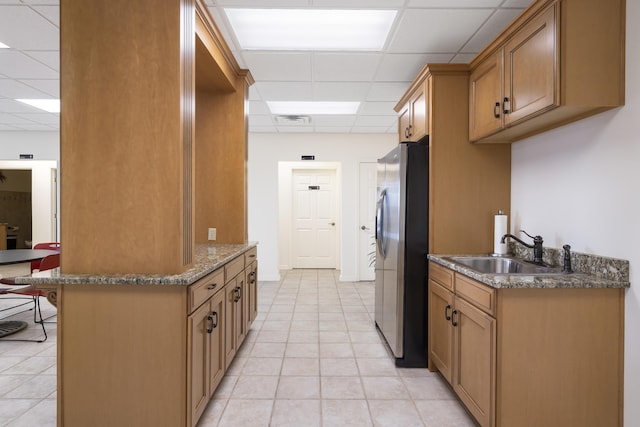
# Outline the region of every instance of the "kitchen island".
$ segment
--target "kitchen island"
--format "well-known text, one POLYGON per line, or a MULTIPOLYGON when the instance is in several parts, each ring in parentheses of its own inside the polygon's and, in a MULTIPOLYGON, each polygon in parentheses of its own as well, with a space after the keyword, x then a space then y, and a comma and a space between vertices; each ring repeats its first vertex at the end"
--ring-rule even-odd
POLYGON ((168 426, 195 426, 240 345, 257 313, 257 248, 255 243, 241 244, 196 244, 194 266, 179 275, 133 274, 119 275, 61 274, 58 269, 19 279, 46 288, 55 288, 58 312, 58 426, 77 426, 149 425, 168 426))
POLYGON ((430 370, 440 372, 481 426, 623 426, 624 290, 629 287, 628 261, 587 256, 583 259, 574 254, 579 272, 567 274, 538 275, 482 274, 453 261, 446 255, 429 255, 428 313, 428 345, 430 370))

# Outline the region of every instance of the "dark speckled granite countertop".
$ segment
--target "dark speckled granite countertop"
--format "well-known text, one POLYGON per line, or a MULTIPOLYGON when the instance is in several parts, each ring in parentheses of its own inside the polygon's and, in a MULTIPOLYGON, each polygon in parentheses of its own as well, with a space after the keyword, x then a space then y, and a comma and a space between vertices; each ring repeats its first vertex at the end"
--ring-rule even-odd
MULTIPOLYGON (((485 255, 443 255, 429 254, 428 259, 443 266, 465 275, 494 288, 629 288, 629 262, 624 260, 580 254, 572 254, 572 262, 576 271, 570 274, 550 275, 535 275, 483 274, 465 266, 445 259, 452 256, 487 256, 485 255)), ((548 250, 551 259, 544 259, 547 263, 556 256, 552 250, 548 250)), ((551 266, 559 264, 551 262, 551 266)))
POLYGON ((243 244, 197 244, 195 248, 195 259, 193 267, 183 273, 171 275, 151 274, 120 274, 103 275, 81 274, 61 274, 59 268, 52 270, 36 273, 32 276, 16 277, 16 283, 43 285, 61 284, 68 285, 80 284, 129 285, 189 285, 220 267, 234 258, 254 247, 258 244, 254 242, 243 244))

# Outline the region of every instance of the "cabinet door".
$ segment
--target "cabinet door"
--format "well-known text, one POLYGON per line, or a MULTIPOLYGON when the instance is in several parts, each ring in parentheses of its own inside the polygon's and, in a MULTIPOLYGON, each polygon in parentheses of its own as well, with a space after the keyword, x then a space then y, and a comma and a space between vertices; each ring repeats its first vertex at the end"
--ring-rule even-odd
POLYGON ((248 322, 247 323, 248 305, 246 278, 244 273, 236 277, 236 305, 235 309, 236 335, 236 350, 238 350, 243 342, 247 332, 248 322))
POLYGON ((398 122, 398 130, 399 142, 407 141, 410 140, 409 127, 411 121, 410 112, 410 104, 408 101, 402 108, 399 113, 398 122))
POLYGON ((429 348, 431 361, 450 384, 452 380, 451 375, 453 343, 453 329, 451 321, 451 317, 453 309, 453 294, 432 280, 429 280, 428 311, 428 330, 429 348))
POLYGON ((452 323, 454 327, 454 358, 452 387, 481 426, 491 426, 494 418, 496 361, 496 323, 495 319, 474 307, 459 297, 455 297, 454 301, 455 307, 452 317, 452 323))
POLYGON ((208 380, 209 374, 209 369, 210 335, 209 331, 211 327, 210 304, 206 303, 187 318, 188 326, 188 337, 190 341, 188 361, 188 373, 187 377, 190 382, 189 390, 190 394, 188 401, 190 406, 189 411, 190 420, 188 425, 194 425, 206 407, 210 397, 208 380))
POLYGON ((236 352, 236 320, 237 305, 235 300, 237 295, 236 286, 236 279, 232 279, 225 285, 224 318, 224 337, 225 359, 225 369, 228 368, 234 357, 236 352))
POLYGON ((250 327, 252 322, 254 321, 257 315, 257 261, 253 261, 250 265, 247 271, 246 281, 248 286, 248 327, 250 327))
POLYGON ((417 141, 427 134, 428 110, 426 83, 424 83, 419 86, 411 97, 409 102, 410 104, 410 114, 411 118, 409 126, 409 140, 413 141, 417 141))
POLYGON ((212 318, 210 327, 211 333, 210 332, 209 355, 209 396, 212 396, 225 373, 225 315, 225 292, 221 291, 216 294, 211 300, 210 305, 210 315, 212 318))
POLYGON ((495 133, 502 129, 503 125, 503 108, 502 104, 503 100, 502 90, 503 86, 503 50, 500 51, 488 57, 475 68, 471 74, 470 79, 470 84, 469 137, 471 141, 475 141, 481 138, 495 133))
POLYGON ((555 14, 555 7, 553 5, 535 18, 514 35, 505 46, 505 65, 504 92, 509 102, 509 112, 505 116, 505 126, 556 107, 558 105, 557 98, 556 81, 557 60, 555 14))

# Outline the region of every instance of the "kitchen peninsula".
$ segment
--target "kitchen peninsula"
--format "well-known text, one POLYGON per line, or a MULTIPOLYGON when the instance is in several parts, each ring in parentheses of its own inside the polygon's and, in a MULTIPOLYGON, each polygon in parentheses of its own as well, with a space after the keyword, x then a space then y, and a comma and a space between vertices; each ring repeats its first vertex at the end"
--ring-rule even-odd
POLYGON ((60 171, 61 271, 34 280, 47 288, 58 309, 58 353, 57 426, 99 426, 130 425, 195 426, 256 313, 257 247, 247 239, 247 141, 246 108, 252 77, 249 71, 239 67, 202 0, 167 0, 160 5, 152 0, 104 2, 90 7, 78 2, 60 1, 61 91, 60 171), (209 240, 209 228, 216 228, 215 240, 209 240))

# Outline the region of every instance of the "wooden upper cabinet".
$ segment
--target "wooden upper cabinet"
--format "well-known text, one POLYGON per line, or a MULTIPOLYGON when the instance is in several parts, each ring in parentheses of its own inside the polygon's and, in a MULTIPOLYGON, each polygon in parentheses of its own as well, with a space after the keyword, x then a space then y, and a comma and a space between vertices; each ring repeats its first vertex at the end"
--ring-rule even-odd
POLYGON ((625 13, 624 0, 592 0, 585 2, 570 0, 537 0, 471 62, 469 136, 471 142, 512 142, 547 130, 624 104, 624 43, 625 13), (593 31, 604 27, 608 31, 593 31))
POLYGON ((406 141, 418 141, 428 134, 428 86, 426 80, 418 83, 408 96, 403 98, 399 104, 400 108, 396 107, 396 111, 399 115, 398 122, 399 142, 406 141))
POLYGON ((557 106, 556 63, 556 54, 557 50, 555 22, 556 8, 551 6, 536 17, 525 26, 504 46, 504 91, 503 108, 505 125, 515 123, 529 116, 535 115, 557 106))
POLYGON ((471 140, 475 140, 485 136, 493 134, 497 132, 502 128, 503 124, 502 100, 503 100, 502 88, 503 74, 503 50, 486 58, 472 73, 470 77, 470 109, 469 113, 470 123, 469 131, 471 140))

